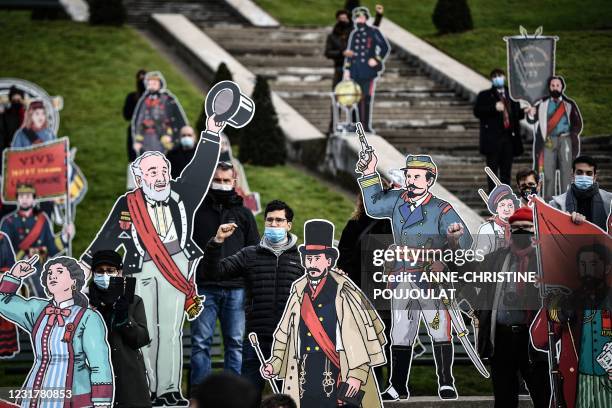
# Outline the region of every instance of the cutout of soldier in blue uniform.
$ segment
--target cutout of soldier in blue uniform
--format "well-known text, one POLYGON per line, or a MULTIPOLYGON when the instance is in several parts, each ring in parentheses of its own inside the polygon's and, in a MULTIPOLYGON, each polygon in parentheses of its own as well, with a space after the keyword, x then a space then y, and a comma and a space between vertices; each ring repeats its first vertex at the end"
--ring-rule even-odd
MULTIPOLYGON (((15 260, 27 260, 38 254, 38 262, 34 265, 38 271, 42 270, 42 266, 47 259, 63 252, 74 232, 73 224, 67 224, 61 234, 54 235, 51 221, 45 212, 37 208, 36 189, 33 185, 21 184, 16 188, 18 208, 0 221, 0 230, 8 236, 15 251, 15 260)), ((31 296, 42 297, 46 296, 37 273, 27 278, 25 282, 31 296)))
POLYGON ((366 22, 370 17, 370 11, 365 7, 358 7, 353 10, 353 19, 355 26, 349 37, 347 49, 350 55, 345 58, 344 71, 344 80, 354 80, 360 87, 362 91, 362 98, 358 105, 359 109, 359 119, 367 132, 373 132, 371 120, 376 81, 384 69, 384 61, 389 53, 390 47, 388 41, 376 27, 370 25, 366 22))
MULTIPOLYGON (((429 155, 407 155, 404 169, 405 183, 402 188, 388 191, 384 194, 380 176, 376 167, 378 159, 373 149, 361 152, 356 171, 363 174, 358 181, 363 196, 366 213, 373 218, 387 218, 391 220, 395 245, 415 250, 421 249, 470 249, 473 240, 465 224, 451 204, 434 196, 430 191, 436 180, 437 166, 429 155)), ((383 394, 383 400, 394 400, 409 398, 410 394, 407 385, 415 343, 421 318, 425 323, 431 339, 438 380, 438 393, 441 399, 457 399, 452 372, 454 353, 452 339, 450 314, 441 300, 409 299, 398 299, 394 297, 391 301, 392 322, 391 335, 391 366, 390 385, 383 394)), ((409 273, 417 276, 425 270, 442 271, 446 267, 441 262, 418 259, 395 262, 391 274, 409 273)), ((423 284, 403 282, 396 285, 398 290, 410 290, 423 284)))

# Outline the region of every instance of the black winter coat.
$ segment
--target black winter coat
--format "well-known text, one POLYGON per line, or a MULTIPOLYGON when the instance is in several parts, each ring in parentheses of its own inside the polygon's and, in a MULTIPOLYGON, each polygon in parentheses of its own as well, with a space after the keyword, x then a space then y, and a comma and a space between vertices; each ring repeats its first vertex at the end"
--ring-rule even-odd
MULTIPOLYGON (((231 236, 226 239, 221 247, 221 258, 233 255, 242 249, 246 247, 258 244, 260 239, 255 219, 251 211, 243 206, 243 199, 235 193, 229 198, 225 204, 220 203, 213 191, 211 189, 202 204, 198 209, 194 218, 193 238, 200 248, 204 248, 210 239, 215 236, 220 224, 232 222, 236 223, 238 227, 231 236)), ((235 277, 219 281, 205 278, 203 269, 205 265, 201 262, 198 268, 197 283, 199 287, 210 286, 218 286, 228 288, 240 288, 244 287, 243 277, 235 277)))
POLYGON ((211 239, 206 247, 204 256, 200 264, 204 266, 206 280, 223 279, 238 277, 244 277, 247 293, 245 305, 246 321, 246 333, 255 332, 262 343, 271 344, 273 334, 279 321, 282 316, 293 282, 304 275, 299 253, 296 244, 285 251, 278 257, 270 250, 260 245, 249 246, 231 256, 221 260, 221 245, 211 239))
MULTIPOLYGON (((497 308, 495 301, 496 286, 503 283, 465 283, 460 292, 459 298, 465 298, 474 309, 479 321, 478 338, 477 337, 478 352, 481 358, 490 358, 495 354, 494 341, 491 337, 491 326, 498 323, 493 320, 492 308, 497 308)), ((504 264, 510 248, 501 248, 485 256, 483 261, 467 263, 455 269, 461 272, 478 272, 482 271, 493 272, 504 272, 504 264)), ((524 307, 531 315, 531 319, 527 326, 529 326, 541 304, 538 290, 533 283, 525 282, 525 292, 521 297, 524 307)), ((529 349, 529 354, 531 361, 542 361, 546 360, 546 354, 539 352, 530 344, 529 349)), ((537 271, 537 260, 535 250, 530 257, 527 271, 537 271)))
POLYGON ((90 305, 100 312, 107 327, 107 337, 111 352, 111 360, 113 368, 115 384, 114 407, 136 408, 143 407, 151 407, 149 387, 143 358, 140 348, 150 343, 143 300, 135 294, 133 302, 128 307, 128 322, 118 322, 117 313, 111 305, 106 306, 102 304, 104 293, 92 282, 89 287, 90 305))
POLYGON ((505 130, 503 120, 503 113, 496 110, 495 106, 497 102, 501 100, 497 89, 492 87, 479 93, 474 108, 474 114, 480 121, 480 153, 484 155, 493 154, 497 152, 497 144, 501 138, 510 137, 512 142, 514 156, 518 156, 522 155, 524 150, 520 134, 520 120, 524 118, 524 113, 519 104, 510 99, 508 88, 505 88, 505 94, 510 107, 509 117, 510 121, 510 127, 505 130))

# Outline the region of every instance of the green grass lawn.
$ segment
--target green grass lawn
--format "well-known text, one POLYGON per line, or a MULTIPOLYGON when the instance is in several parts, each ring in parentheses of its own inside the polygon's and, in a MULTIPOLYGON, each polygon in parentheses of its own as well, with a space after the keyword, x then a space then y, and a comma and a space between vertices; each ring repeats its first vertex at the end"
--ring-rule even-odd
MULTIPOLYGON (((27 12, 0 12, 0 22, 4 35, 0 50, 4 60, 0 67, 0 76, 21 78, 37 83, 53 95, 63 95, 65 106, 61 113, 60 135, 69 135, 72 145, 78 148, 77 161, 89 181, 89 192, 77 211, 77 236, 74 242, 74 254, 79 255, 87 246, 108 214, 116 197, 125 192, 125 179, 127 166, 126 147, 126 132, 127 122, 123 120, 121 112, 125 96, 135 85, 135 72, 142 67, 151 70, 159 70, 164 74, 169 88, 179 99, 190 121, 194 123, 200 111, 204 92, 195 88, 173 66, 172 62, 159 55, 134 30, 127 28, 96 27, 67 21, 31 22, 27 12)), ((295 207, 296 217, 294 230, 301 238, 304 221, 309 218, 329 218, 341 229, 351 213, 352 203, 347 198, 318 183, 316 179, 304 175, 292 168, 284 166, 269 168, 245 166, 251 189, 261 193, 263 203, 275 198, 282 198, 295 207)), ((264 224, 259 216, 260 229, 264 224)))
MULTIPOLYGON (((361 1, 373 11, 375 3, 382 3, 385 7, 385 16, 422 38, 441 50, 486 76, 493 67, 506 67, 506 47, 502 37, 519 34, 518 25, 523 25, 531 34, 540 24, 544 29, 543 35, 555 35, 560 38, 557 44, 556 72, 564 76, 567 82, 567 94, 578 102, 585 122, 584 135, 612 134, 612 126, 606 121, 609 114, 608 98, 612 90, 612 72, 608 67, 608 61, 612 56, 612 2, 608 0, 542 0, 535 2, 527 0, 469 0, 475 29, 467 33, 439 36, 430 18, 437 0, 418 0, 414 1, 398 0, 361 1)), ((255 0, 285 25, 333 25, 335 10, 343 7, 345 1, 313 0, 255 0)))

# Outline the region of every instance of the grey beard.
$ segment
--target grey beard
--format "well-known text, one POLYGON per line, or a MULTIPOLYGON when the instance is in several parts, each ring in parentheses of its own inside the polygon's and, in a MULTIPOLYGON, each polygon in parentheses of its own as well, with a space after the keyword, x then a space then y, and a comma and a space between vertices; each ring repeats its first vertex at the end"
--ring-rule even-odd
POLYGON ((169 183, 164 190, 160 191, 156 191, 153 187, 149 185, 143 180, 142 185, 142 189, 146 197, 154 201, 158 202, 162 202, 168 199, 171 191, 169 183))

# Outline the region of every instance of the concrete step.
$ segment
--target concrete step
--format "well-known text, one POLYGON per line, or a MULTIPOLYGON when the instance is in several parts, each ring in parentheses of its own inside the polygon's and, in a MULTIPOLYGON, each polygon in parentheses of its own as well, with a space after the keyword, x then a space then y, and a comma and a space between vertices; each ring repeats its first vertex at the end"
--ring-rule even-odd
POLYGON ((137 26, 146 26, 149 20, 149 16, 154 13, 178 13, 187 15, 193 21, 203 25, 209 25, 235 23, 233 24, 246 23, 244 19, 227 5, 224 1, 212 0, 184 0, 178 1, 156 0, 123 0, 127 13, 127 19, 129 24, 137 26))
MULTIPOLYGON (((438 408, 442 407, 447 408, 491 408, 494 404, 494 400, 492 396, 460 396, 455 400, 440 400, 438 396, 413 396, 406 400, 394 402, 384 402, 384 408, 403 408, 407 407, 430 408, 438 408)), ((518 408, 531 408, 533 405, 530 398, 522 396, 519 400, 518 408)))

